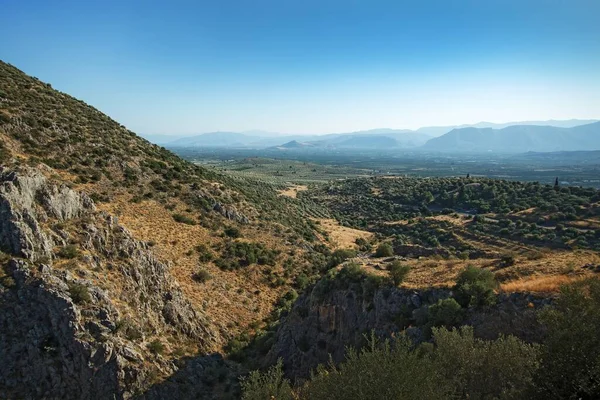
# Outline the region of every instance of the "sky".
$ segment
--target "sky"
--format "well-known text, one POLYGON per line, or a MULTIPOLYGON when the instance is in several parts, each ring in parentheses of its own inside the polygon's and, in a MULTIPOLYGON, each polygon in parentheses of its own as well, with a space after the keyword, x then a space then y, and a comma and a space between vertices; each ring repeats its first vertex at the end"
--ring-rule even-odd
POLYGON ((96 107, 135 132, 149 134, 195 134, 213 131, 242 131, 259 129, 274 132, 315 134, 381 128, 410 128, 471 123, 558 119, 600 119, 600 0, 440 0, 390 1, 268 0, 160 1, 112 0, 94 1, 0 0, 0 59, 96 107))

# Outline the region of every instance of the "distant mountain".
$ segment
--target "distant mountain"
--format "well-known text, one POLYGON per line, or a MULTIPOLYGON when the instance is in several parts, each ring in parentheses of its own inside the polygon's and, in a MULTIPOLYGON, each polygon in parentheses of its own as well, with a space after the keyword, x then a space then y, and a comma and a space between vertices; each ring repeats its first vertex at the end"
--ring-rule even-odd
POLYGON ((180 137, 164 135, 143 135, 148 141, 169 147, 213 147, 262 149, 269 148, 299 149, 312 148, 316 150, 323 149, 414 149, 424 145, 431 138, 441 136, 457 129, 470 128, 478 129, 491 128, 498 129, 513 126, 551 126, 569 128, 597 121, 585 120, 556 121, 533 121, 518 123, 505 123, 501 124, 482 122, 472 125, 437 127, 425 127, 415 130, 382 128, 344 133, 338 133, 318 135, 308 135, 304 134, 289 135, 257 130, 241 132, 212 132, 186 137, 180 137), (300 144, 310 144, 310 146, 303 146, 287 147, 286 144, 296 141, 300 144))
POLYGON ((489 128, 500 129, 512 126, 530 125, 543 126, 550 126, 568 128, 598 122, 598 120, 585 120, 571 119, 569 120, 557 120, 535 121, 522 121, 518 122, 496 123, 482 121, 474 124, 466 124, 451 126, 441 126, 423 127, 416 130, 416 132, 425 134, 436 137, 446 134, 454 129, 469 128, 489 128))
POLYGON ((501 153, 545 152, 591 150, 600 150, 600 121, 588 124, 566 128, 562 127, 530 125, 523 125, 509 126, 501 129, 483 128, 469 128, 455 129, 439 137, 429 140, 421 149, 449 152, 486 152, 491 151, 501 153))
POLYGON ((301 135, 279 136, 252 136, 246 133, 226 132, 213 132, 191 137, 181 138, 165 144, 170 147, 196 147, 263 148, 302 149, 307 148, 351 148, 355 149, 362 148, 368 149, 379 148, 413 148, 423 145, 431 136, 406 130, 377 129, 375 130, 323 135, 301 135))
POLYGON ((280 146, 277 146, 277 148, 282 149, 297 149, 309 147, 313 147, 313 145, 309 143, 302 143, 295 140, 286 143, 280 146))

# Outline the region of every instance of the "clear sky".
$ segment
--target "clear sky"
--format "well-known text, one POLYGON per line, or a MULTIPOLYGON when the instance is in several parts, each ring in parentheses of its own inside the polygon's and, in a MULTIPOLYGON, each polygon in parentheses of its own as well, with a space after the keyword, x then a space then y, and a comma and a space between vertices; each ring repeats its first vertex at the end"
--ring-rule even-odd
POLYGON ((328 133, 385 127, 400 128, 468 123, 600 117, 600 0, 420 0, 408 1, 248 0, 176 1, 92 0, 63 1, 0 0, 0 58, 68 93, 82 99, 137 132, 189 134, 220 130, 237 131, 256 129, 290 133, 328 133))

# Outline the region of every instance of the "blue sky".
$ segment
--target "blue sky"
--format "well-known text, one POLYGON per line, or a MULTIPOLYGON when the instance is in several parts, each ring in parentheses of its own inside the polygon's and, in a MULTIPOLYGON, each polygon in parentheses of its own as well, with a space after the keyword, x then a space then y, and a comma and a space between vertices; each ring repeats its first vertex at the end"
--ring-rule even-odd
POLYGON ((385 127, 396 128, 472 123, 484 120, 494 122, 547 119, 600 118, 600 1, 595 0, 329 1, 325 0, 167 1, 50 1, 0 0, 0 58, 105 112, 134 131, 144 133, 189 134, 220 130, 239 131, 257 129, 290 133, 328 133, 385 127))

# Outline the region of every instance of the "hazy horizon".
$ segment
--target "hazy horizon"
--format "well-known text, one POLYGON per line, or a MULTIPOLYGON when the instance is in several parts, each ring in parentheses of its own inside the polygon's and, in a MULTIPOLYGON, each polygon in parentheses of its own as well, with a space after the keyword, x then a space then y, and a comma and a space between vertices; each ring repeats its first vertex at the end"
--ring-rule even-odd
MULTIPOLYGON (((398 127, 377 127, 368 129, 331 132, 317 132, 313 133, 295 132, 279 132, 267 131, 259 129, 252 129, 236 131, 226 130, 209 131, 183 134, 176 132, 156 132, 158 133, 136 132, 143 136, 161 136, 184 137, 190 137, 207 134, 218 133, 237 133, 252 136, 279 136, 283 137, 288 136, 322 136, 329 135, 359 133, 383 130, 401 131, 405 130, 408 131, 417 132, 422 129, 433 128, 452 128, 474 126, 481 124, 508 125, 514 125, 525 124, 529 125, 534 122, 544 123, 556 123, 574 121, 581 122, 581 125, 600 121, 600 118, 581 119, 571 118, 572 119, 556 120, 554 119, 542 121, 502 121, 498 122, 490 121, 480 121, 473 123, 463 123, 455 125, 447 125, 423 126, 413 129, 398 127)), ((493 128, 497 130, 502 128, 493 128)), ((547 126, 555 126, 549 124, 547 126)))
POLYGON ((218 131, 240 132, 257 129, 288 134, 317 134, 360 131, 386 127, 397 129, 470 124, 482 121, 501 123, 540 120, 598 119, 600 100, 600 28, 595 17, 600 14, 599 1, 479 1, 383 2, 344 2, 338 1, 291 3, 268 1, 235 4, 178 2, 165 4, 107 1, 102 3, 63 1, 60 5, 39 1, 7 1, 0 16, 0 34, 12 39, 4 42, 0 58, 107 113, 132 130, 147 135, 158 134, 189 135, 218 131))

